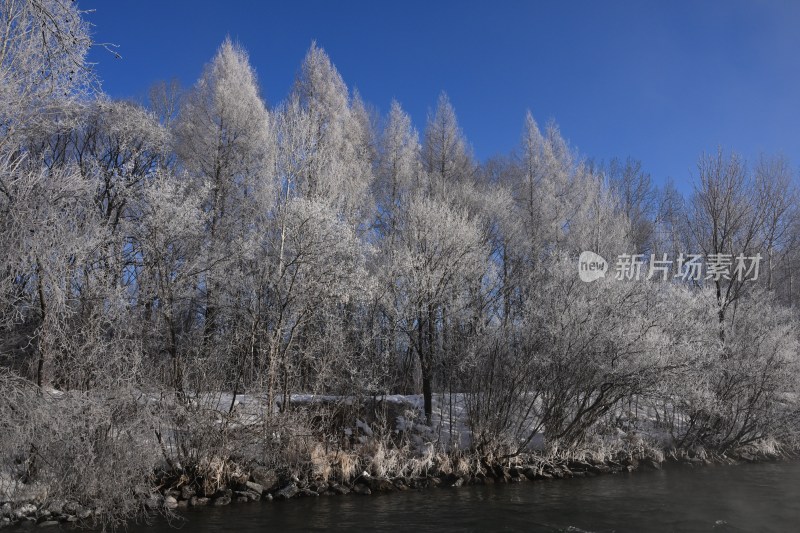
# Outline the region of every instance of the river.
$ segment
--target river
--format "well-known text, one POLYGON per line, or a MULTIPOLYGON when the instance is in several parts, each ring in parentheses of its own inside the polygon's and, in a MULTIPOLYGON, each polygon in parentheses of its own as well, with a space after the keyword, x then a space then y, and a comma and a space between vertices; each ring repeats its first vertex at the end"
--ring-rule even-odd
POLYGON ((326 496, 281 502, 263 502, 185 511, 184 520, 168 522, 159 520, 149 525, 132 525, 128 531, 139 533, 173 533, 175 527, 192 532, 336 531, 528 531, 657 532, 690 531, 707 532, 800 531, 800 462, 705 467, 693 469, 675 467, 661 471, 641 472, 576 479, 452 489, 434 489, 367 496, 326 496))

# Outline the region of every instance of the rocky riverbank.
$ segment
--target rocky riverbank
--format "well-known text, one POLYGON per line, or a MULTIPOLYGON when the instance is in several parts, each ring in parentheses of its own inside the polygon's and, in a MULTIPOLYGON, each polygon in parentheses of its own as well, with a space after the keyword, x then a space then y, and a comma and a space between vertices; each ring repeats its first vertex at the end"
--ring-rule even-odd
MULTIPOLYGON (((723 454, 694 449, 690 450, 672 450, 662 455, 654 454, 639 457, 620 452, 614 457, 597 460, 588 455, 581 458, 546 459, 538 456, 521 456, 500 462, 481 459, 470 473, 434 468, 425 475, 413 477, 381 477, 371 475, 365 471, 346 481, 329 480, 261 467, 254 468, 223 486, 214 488, 203 479, 190 479, 184 474, 160 474, 151 493, 138 495, 143 510, 150 513, 174 513, 188 507, 221 506, 307 497, 321 497, 370 494, 436 488, 546 481, 659 469, 670 466, 694 467, 798 458, 795 452, 748 450, 723 454)), ((38 501, 35 497, 28 501, 0 502, 0 527, 23 526, 49 527, 64 524, 93 525, 94 520, 102 516, 103 510, 90 508, 73 501, 38 501)))

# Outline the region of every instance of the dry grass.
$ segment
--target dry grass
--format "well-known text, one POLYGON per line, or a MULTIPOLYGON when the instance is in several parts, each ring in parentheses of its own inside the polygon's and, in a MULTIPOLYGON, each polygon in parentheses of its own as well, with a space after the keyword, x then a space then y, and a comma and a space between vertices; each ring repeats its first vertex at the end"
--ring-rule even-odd
POLYGON ((360 470, 361 460, 359 456, 353 452, 342 450, 332 450, 326 451, 324 447, 321 443, 317 443, 312 449, 310 454, 311 474, 314 479, 321 479, 327 482, 333 480, 341 482, 347 482, 355 477, 360 470))

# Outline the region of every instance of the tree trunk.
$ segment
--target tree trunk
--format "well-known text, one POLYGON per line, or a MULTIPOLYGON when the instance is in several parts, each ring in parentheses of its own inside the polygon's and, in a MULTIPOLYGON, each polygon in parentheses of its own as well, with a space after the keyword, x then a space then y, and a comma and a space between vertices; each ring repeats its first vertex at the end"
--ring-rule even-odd
POLYGON ((39 356, 37 366, 36 382, 38 387, 42 387, 45 381, 44 377, 46 361, 46 340, 43 342, 42 336, 46 337, 46 327, 45 323, 47 318, 44 291, 42 279, 42 269, 40 263, 37 258, 37 290, 39 301, 41 315, 42 331, 45 335, 40 334, 38 345, 38 352, 39 356))
POLYGON ((427 357, 423 356, 421 361, 422 373, 423 396, 424 402, 424 411, 427 425, 432 424, 432 391, 431 368, 430 361, 426 361, 427 357))

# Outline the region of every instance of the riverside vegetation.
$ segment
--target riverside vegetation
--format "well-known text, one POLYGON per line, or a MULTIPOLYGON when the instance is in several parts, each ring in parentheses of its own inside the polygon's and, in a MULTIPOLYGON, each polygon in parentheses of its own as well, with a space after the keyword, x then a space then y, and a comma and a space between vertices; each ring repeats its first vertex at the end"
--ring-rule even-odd
POLYGON ((447 96, 442 93, 421 138, 397 101, 384 118, 349 90, 324 51, 312 43, 286 100, 267 106, 244 50, 227 39, 188 91, 172 83, 156 83, 146 104, 116 101, 102 94, 85 57, 92 43, 82 11, 67 0, 0 0, 0 350, 0 523, 81 521, 109 527, 148 512, 238 501, 586 475, 654 466, 670 459, 692 463, 779 458, 797 450, 800 419, 795 273, 800 235, 794 172, 785 158, 766 155, 752 165, 723 149, 700 157, 693 192, 684 198, 670 182, 657 189, 635 159, 596 163, 572 150, 553 123, 541 130, 530 113, 524 118, 521 142, 511 154, 475 162, 447 96), (580 282, 576 256, 586 249, 610 259, 624 253, 658 258, 688 253, 763 256, 759 279, 641 280, 580 282))

